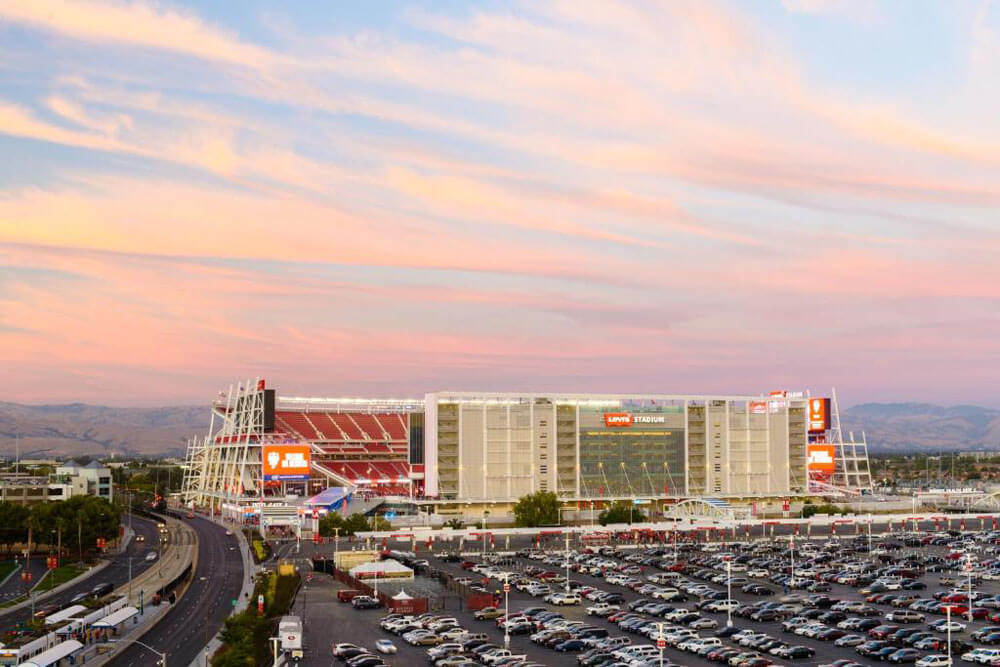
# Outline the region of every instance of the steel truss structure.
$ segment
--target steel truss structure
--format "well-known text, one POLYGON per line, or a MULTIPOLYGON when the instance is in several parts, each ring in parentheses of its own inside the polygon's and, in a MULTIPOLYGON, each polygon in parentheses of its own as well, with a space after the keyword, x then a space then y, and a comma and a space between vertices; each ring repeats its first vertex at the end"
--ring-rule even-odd
POLYGON ((246 503, 263 500, 263 485, 261 459, 261 448, 269 436, 265 434, 264 388, 262 380, 258 379, 229 386, 228 392, 221 392, 211 407, 211 419, 208 435, 189 440, 185 464, 185 473, 182 489, 182 498, 185 503, 193 503, 198 506, 221 507, 222 503, 246 503))
POLYGON ((860 433, 860 439, 856 438, 855 433, 849 432, 846 442, 843 435, 836 389, 831 389, 831 416, 830 441, 834 446, 834 456, 835 466, 833 475, 829 482, 824 480, 810 479, 810 491, 836 496, 855 496, 873 492, 873 480, 871 474, 865 432, 860 433))

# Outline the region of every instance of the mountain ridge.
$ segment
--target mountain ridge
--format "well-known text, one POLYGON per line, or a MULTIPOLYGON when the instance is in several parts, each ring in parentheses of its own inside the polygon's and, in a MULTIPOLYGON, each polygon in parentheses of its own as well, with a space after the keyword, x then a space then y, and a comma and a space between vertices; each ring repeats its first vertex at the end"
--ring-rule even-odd
MULTIPOLYGON (((22 456, 31 457, 34 453, 40 456, 183 456, 189 438, 207 433, 210 419, 209 408, 199 405, 185 405, 154 407, 112 407, 78 402, 58 404, 30 405, 0 401, 0 455, 13 456, 18 438, 22 456)), ((872 453, 889 453, 947 451, 975 449, 1000 449, 1000 409, 964 404, 946 406, 922 402, 888 403, 861 403, 841 412, 843 432, 865 432, 872 453)))

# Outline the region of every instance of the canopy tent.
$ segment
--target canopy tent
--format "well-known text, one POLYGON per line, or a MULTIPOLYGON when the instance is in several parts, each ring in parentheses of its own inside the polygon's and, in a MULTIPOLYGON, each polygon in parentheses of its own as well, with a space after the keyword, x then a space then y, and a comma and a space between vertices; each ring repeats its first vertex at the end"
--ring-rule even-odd
POLYGON ((74 640, 67 640, 35 656, 30 660, 21 664, 21 667, 49 667, 68 657, 76 655, 84 647, 81 642, 74 640))
POLYGON ((345 487, 329 487, 303 503, 308 507, 317 508, 325 508, 331 510, 338 510, 342 504, 350 501, 350 490, 345 487))
POLYGON ((384 560, 367 562, 350 569, 350 574, 357 579, 413 579, 414 575, 413 570, 393 559, 388 559, 384 560))
POLYGON ((92 628, 114 628, 130 618, 138 614, 138 609, 131 606, 127 606, 92 624, 92 628))
POLYGON ((402 588, 399 593, 392 597, 393 600, 413 600, 414 598, 406 593, 402 588))

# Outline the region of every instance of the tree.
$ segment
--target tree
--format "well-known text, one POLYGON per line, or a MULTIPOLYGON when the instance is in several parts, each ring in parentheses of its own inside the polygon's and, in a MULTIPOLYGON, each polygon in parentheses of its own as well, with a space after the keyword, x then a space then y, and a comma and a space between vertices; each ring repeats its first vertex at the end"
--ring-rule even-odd
POLYGON ((321 537, 332 537, 338 534, 342 536, 346 534, 344 530, 344 520, 340 513, 335 511, 331 511, 321 518, 318 525, 319 530, 321 537))
POLYGON ((329 537, 336 535, 345 536, 351 536, 359 532, 375 530, 391 530, 391 525, 389 521, 380 517, 375 517, 374 521, 362 513, 355 513, 344 519, 340 512, 330 512, 319 521, 320 536, 329 537))
POLYGON ((560 521, 559 512, 560 502, 555 492, 540 491, 520 497, 513 510, 516 527, 534 527, 550 525, 558 525, 560 521))
POLYGON ((455 517, 450 519, 443 524, 445 527, 458 530, 463 528, 465 524, 463 520, 459 518, 455 517))
POLYGON ((603 526, 610 524, 619 524, 626 523, 630 524, 634 522, 640 523, 646 520, 644 513, 631 502, 627 501, 618 501, 608 508, 604 510, 599 514, 598 519, 599 523, 603 526))

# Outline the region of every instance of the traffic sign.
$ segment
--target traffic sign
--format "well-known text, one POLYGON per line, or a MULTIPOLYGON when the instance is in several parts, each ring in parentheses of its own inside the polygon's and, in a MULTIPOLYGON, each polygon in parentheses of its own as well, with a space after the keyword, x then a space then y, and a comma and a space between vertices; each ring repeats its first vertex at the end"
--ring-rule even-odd
POLYGON ((506 593, 509 593, 510 591, 510 584, 508 583, 504 583, 503 587, 503 591, 506 593))
POLYGON ((657 639, 657 648, 661 650, 665 649, 666 647, 666 643, 665 638, 661 637, 657 639))

